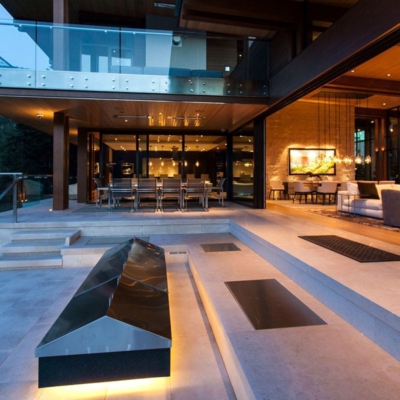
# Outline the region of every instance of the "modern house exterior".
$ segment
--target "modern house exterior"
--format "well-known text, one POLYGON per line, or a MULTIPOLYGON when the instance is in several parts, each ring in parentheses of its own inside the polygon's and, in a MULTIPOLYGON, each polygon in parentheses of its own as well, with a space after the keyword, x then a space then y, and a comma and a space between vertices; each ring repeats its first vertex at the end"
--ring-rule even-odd
POLYGON ((0 115, 53 136, 53 181, 55 210, 68 209, 69 183, 69 142, 77 145, 77 202, 90 202, 95 196, 94 177, 107 184, 113 176, 147 177, 203 176, 214 182, 225 176, 228 198, 259 208, 265 208, 270 180, 288 181, 305 177, 290 170, 289 149, 334 150, 337 160, 334 171, 326 177, 338 181, 357 178, 374 180, 394 179, 398 174, 400 81, 399 26, 400 8, 395 0, 283 1, 239 3, 186 0, 164 3, 150 1, 132 2, 92 2, 88 0, 43 0, 34 3, 3 0, 0 4, 8 18, 1 19, 0 68, 0 115), (358 154, 362 163, 353 163, 358 154), (345 156, 353 160, 341 162, 345 156))

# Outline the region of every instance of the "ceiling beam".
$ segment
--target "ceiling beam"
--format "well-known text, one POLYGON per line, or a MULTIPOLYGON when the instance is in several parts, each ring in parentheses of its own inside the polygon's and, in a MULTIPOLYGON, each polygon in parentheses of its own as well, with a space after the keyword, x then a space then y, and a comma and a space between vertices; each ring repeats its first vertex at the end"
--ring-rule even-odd
POLYGON ((400 81, 396 81, 383 79, 368 78, 344 75, 324 86, 324 88, 339 90, 350 91, 356 91, 374 94, 385 95, 400 95, 400 81))
POLYGON ((221 13, 213 13, 198 11, 189 10, 183 15, 183 19, 186 20, 210 23, 221 25, 227 25, 245 27, 267 30, 280 31, 291 31, 293 28, 293 24, 280 21, 275 21, 267 20, 260 18, 247 17, 245 16, 228 15, 221 13))
POLYGON ((360 0, 351 9, 322 35, 285 67, 269 80, 270 107, 262 116, 267 116, 326 84, 398 43, 400 39, 400 7, 398 7, 398 0, 360 0), (380 15, 377 21, 376 15, 380 15))

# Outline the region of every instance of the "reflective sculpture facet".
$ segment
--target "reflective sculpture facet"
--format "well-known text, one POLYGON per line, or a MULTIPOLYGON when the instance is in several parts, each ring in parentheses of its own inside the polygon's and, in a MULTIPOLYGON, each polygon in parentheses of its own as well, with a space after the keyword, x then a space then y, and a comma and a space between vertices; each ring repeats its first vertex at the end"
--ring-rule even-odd
POLYGON ((170 364, 171 331, 165 260, 163 249, 136 238, 112 248, 106 252, 88 276, 36 349, 35 354, 39 359, 39 387, 161 376, 169 376, 170 364))

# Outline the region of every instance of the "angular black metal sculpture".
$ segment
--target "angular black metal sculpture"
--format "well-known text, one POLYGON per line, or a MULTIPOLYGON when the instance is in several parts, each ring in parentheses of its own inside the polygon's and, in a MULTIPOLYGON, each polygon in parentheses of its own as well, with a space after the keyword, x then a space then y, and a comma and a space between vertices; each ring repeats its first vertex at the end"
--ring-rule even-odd
POLYGON ((39 358, 39 387, 43 387, 153 377, 170 376, 170 368, 171 330, 164 249, 136 238, 108 250, 93 269, 36 349, 35 356, 39 358))

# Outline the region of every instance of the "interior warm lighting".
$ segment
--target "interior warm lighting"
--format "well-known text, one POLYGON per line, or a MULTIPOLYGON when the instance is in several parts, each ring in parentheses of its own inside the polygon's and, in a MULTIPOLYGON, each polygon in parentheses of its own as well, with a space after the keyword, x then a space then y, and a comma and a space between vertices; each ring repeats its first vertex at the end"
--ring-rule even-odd
POLYGON ((53 387, 44 389, 43 397, 46 398, 58 399, 69 398, 77 398, 85 400, 104 398, 106 394, 109 396, 117 398, 124 398, 140 396, 144 394, 149 395, 163 396, 168 385, 168 378, 163 377, 161 378, 153 378, 129 380, 121 381, 98 383, 53 387))
POLYGON ((366 159, 364 160, 366 164, 370 164, 372 161, 371 157, 368 155, 364 158, 366 159))
POLYGON ((354 68, 352 71, 351 69, 351 73, 354 73, 355 72, 354 68))
POLYGON ((362 164, 362 157, 359 155, 358 154, 355 158, 354 162, 356 163, 354 164, 362 164))
POLYGON ((387 76, 390 77, 391 75, 391 73, 388 73, 387 76))
POLYGON ((43 114, 37 114, 37 118, 40 119, 44 118, 43 117, 43 114))
POLYGON ((154 117, 147 115, 113 115, 113 118, 133 119, 151 119, 154 117))

